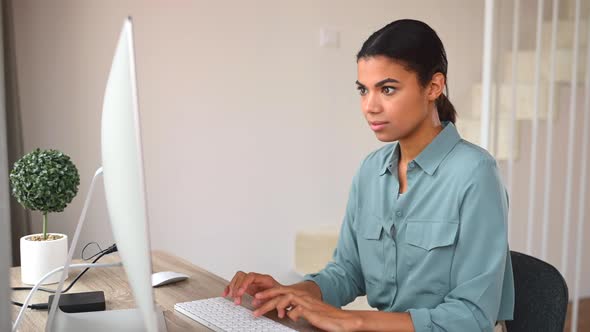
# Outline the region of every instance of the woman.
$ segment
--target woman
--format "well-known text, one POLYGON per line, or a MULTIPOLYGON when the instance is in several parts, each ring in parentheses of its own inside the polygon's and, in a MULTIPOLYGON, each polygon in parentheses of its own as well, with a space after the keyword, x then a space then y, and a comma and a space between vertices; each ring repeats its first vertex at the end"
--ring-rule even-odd
POLYGON ((425 23, 413 20, 400 20, 389 24, 369 37, 357 55, 358 77, 356 84, 360 94, 362 111, 370 127, 381 142, 393 142, 369 154, 363 161, 353 180, 346 212, 333 259, 321 272, 305 276, 304 282, 287 286, 281 285, 269 275, 237 272, 222 296, 230 296, 239 304, 244 293, 254 295, 255 315, 262 315, 271 310, 277 310, 279 317, 304 318, 317 327, 330 331, 492 331, 497 322, 512 319, 514 300, 514 289, 506 229, 508 201, 495 161, 488 152, 460 138, 454 125, 456 114, 454 107, 442 92, 446 85, 447 63, 446 54, 441 41, 434 31, 425 23), (339 308, 366 293, 370 305, 380 311, 346 311, 339 308))

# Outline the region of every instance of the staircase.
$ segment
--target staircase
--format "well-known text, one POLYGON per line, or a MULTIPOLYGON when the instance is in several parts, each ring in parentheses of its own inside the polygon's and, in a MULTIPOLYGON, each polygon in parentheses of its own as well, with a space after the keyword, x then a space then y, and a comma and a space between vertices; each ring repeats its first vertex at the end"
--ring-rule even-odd
MULTIPOLYGON (((560 111, 557 106, 559 101, 558 85, 570 85, 573 56, 573 44, 574 22, 567 20, 558 21, 555 58, 555 70, 553 87, 549 84, 550 68, 551 22, 543 23, 542 38, 541 65, 539 89, 539 99, 538 120, 546 120, 550 106, 553 107, 554 121, 560 111), (549 105, 549 94, 551 88, 555 89, 553 104, 549 105)), ((497 145, 494 139, 490 140, 490 146, 489 150, 497 160, 508 160, 510 152, 510 132, 512 117, 512 52, 508 51, 498 59, 500 69, 497 75, 498 81, 492 85, 491 100, 491 124, 490 133, 494 134, 498 123, 497 140, 497 145)), ((519 155, 519 124, 523 121, 532 121, 534 114, 534 102, 536 50, 519 50, 517 54, 516 118, 515 131, 515 146, 512 157, 516 160, 519 155)), ((480 144, 482 84, 477 84, 472 87, 472 106, 470 110, 461 110, 457 122, 457 128, 463 138, 475 144, 480 144)), ((580 25, 577 79, 578 84, 582 84, 586 71, 585 64, 589 26, 587 21, 581 20, 580 25)))

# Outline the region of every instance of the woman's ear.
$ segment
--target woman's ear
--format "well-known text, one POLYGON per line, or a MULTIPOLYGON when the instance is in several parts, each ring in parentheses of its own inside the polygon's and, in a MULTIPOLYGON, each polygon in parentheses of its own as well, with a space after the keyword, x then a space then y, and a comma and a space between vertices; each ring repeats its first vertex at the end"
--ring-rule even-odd
POLYGON ((443 91, 445 84, 446 78, 445 80, 445 75, 439 72, 438 72, 433 75, 433 76, 429 84, 428 95, 428 99, 431 101, 435 101, 443 92, 443 91))

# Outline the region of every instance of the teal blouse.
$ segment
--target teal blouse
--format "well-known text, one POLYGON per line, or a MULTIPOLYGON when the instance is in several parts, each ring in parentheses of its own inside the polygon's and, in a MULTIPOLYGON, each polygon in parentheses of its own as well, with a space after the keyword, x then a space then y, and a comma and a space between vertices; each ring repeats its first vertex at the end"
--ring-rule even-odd
POLYGON ((314 281, 320 288, 325 302, 338 307, 348 304, 358 296, 367 295, 369 305, 382 311, 410 313, 416 331, 492 331, 497 320, 512 320, 514 304, 514 285, 507 236, 508 197, 501 180, 495 160, 487 151, 462 139, 452 123, 444 122, 442 131, 407 167, 408 190, 399 198, 398 163, 400 151, 397 143, 389 144, 367 155, 353 179, 345 215, 332 261, 320 272, 304 276, 306 280, 314 281))

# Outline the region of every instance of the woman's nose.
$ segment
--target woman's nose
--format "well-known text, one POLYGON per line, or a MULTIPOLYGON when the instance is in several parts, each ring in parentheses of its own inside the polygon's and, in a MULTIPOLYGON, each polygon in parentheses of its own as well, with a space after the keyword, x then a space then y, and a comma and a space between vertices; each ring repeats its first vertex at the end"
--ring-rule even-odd
POLYGON ((365 99, 363 105, 363 111, 366 113, 379 113, 383 110, 382 109, 380 102, 378 98, 378 95, 372 93, 368 93, 365 97, 365 99))

